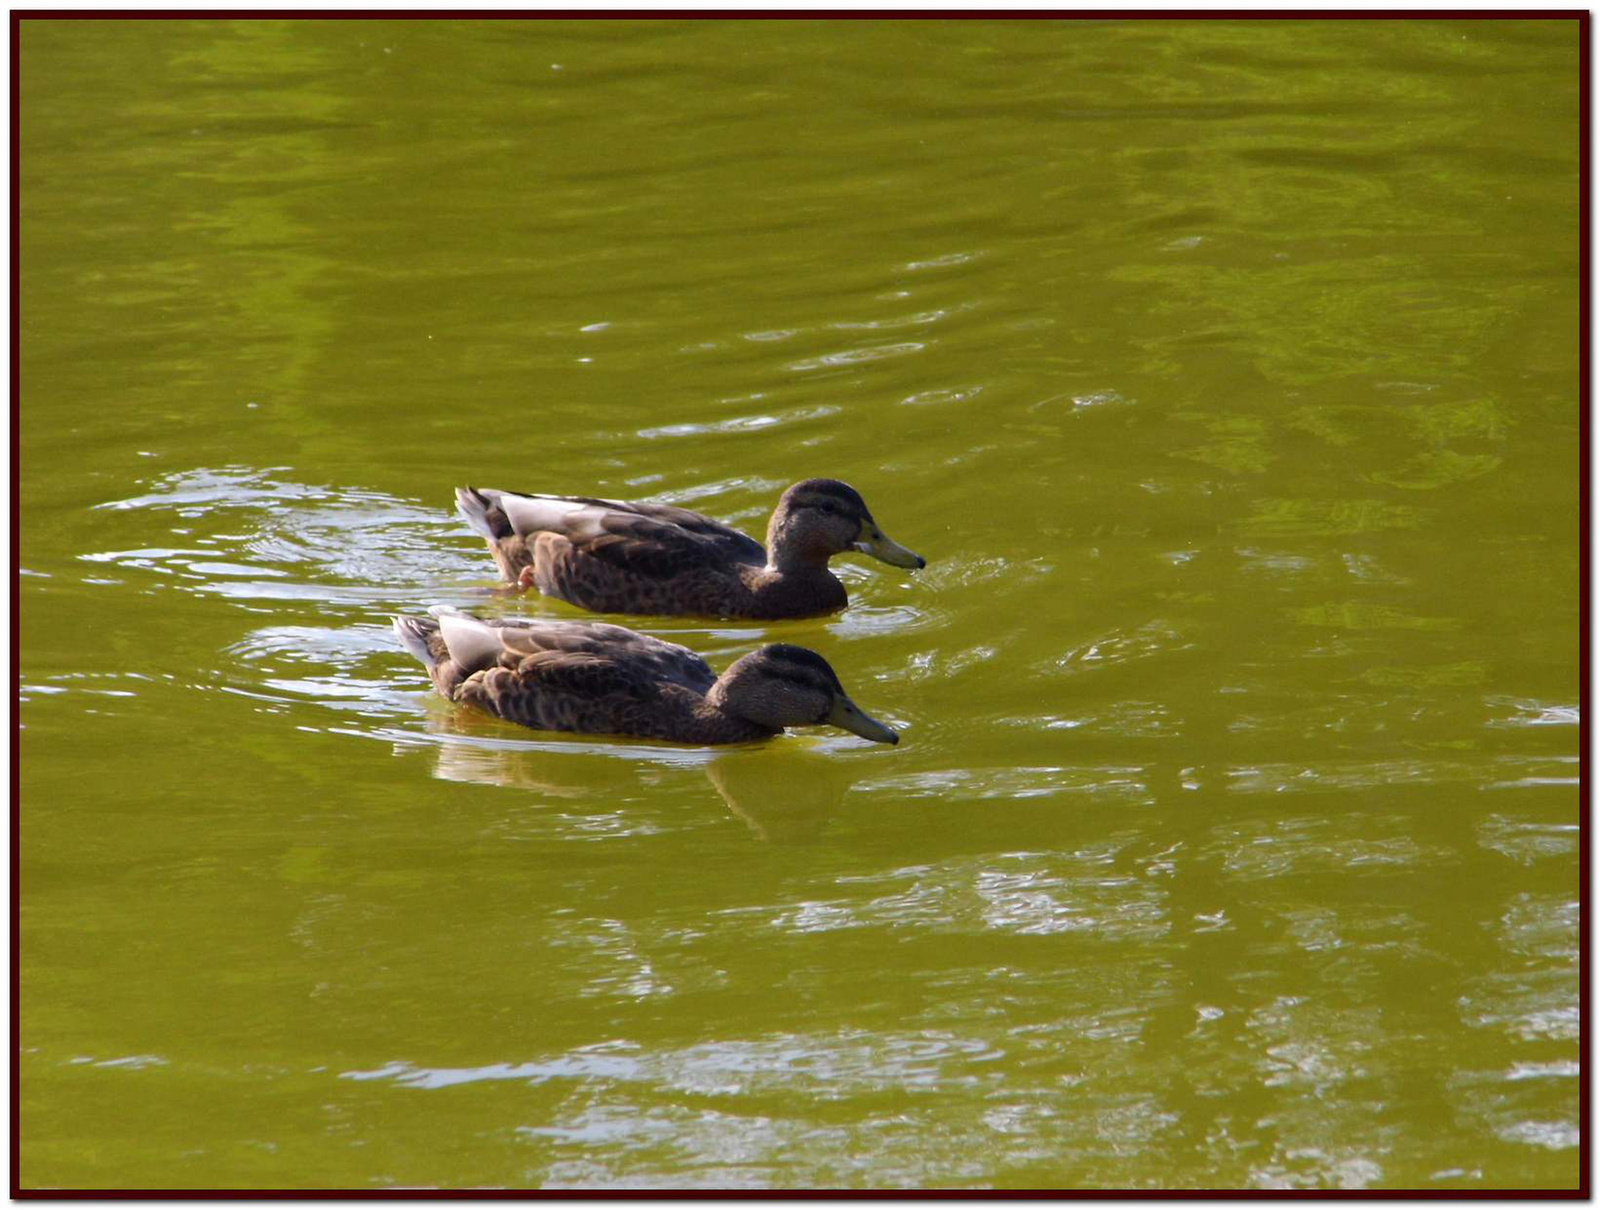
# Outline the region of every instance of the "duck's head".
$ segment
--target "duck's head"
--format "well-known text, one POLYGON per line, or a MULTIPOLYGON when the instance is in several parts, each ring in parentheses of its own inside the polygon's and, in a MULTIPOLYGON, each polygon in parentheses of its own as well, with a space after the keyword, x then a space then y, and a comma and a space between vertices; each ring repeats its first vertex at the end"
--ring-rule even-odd
POLYGON ((775 731, 794 726, 833 724, 875 742, 897 744, 898 734, 859 709, 846 694, 828 662, 811 650, 788 644, 770 644, 740 658, 727 669, 708 693, 708 700, 724 712, 775 731))
POLYGON ((775 566, 824 562, 833 555, 853 548, 894 566, 918 570, 926 565, 925 559, 888 538, 874 520, 858 492, 843 482, 829 479, 808 479, 790 486, 780 498, 769 525, 767 547, 775 566))

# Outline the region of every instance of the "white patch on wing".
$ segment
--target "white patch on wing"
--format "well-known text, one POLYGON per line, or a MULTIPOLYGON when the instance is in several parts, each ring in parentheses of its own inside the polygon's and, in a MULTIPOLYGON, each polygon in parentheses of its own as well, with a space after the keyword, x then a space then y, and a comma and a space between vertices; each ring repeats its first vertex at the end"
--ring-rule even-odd
POLYGON ((497 630, 472 617, 458 613, 444 613, 439 615, 440 632, 451 658, 466 671, 473 671, 487 666, 497 660, 503 648, 502 639, 497 630))
POLYGON ((574 514, 593 507, 582 502, 550 497, 529 497, 506 494, 500 497, 500 504, 516 533, 522 536, 542 531, 554 531, 560 533, 576 533, 574 514))

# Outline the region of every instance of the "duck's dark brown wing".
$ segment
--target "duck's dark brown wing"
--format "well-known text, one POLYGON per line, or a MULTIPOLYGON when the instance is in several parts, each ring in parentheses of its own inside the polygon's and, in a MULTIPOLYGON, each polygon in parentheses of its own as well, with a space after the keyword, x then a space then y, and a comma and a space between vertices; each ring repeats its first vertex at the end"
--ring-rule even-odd
MULTIPOLYGON (((495 638, 481 640, 484 666, 494 662, 570 692, 589 694, 623 693, 630 696, 653 695, 657 685, 670 682, 703 694, 716 681, 716 674, 697 654, 683 647, 615 625, 600 623, 504 618, 467 621, 492 631, 495 638)), ((445 637, 454 639, 461 632, 451 625, 445 637)), ((468 646, 475 643, 468 631, 468 646)))
POLYGON ((591 536, 569 538, 576 554, 596 558, 624 572, 658 580, 667 580, 695 571, 729 572, 738 565, 762 566, 765 561, 765 549, 742 535, 725 536, 696 532, 677 524, 635 514, 607 512, 600 519, 599 532, 591 536))

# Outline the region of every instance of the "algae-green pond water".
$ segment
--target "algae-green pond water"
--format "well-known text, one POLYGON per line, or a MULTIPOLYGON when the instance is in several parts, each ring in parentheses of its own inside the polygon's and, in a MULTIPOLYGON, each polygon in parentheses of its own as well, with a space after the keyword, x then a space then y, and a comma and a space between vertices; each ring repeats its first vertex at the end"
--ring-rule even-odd
POLYGON ((20 22, 20 952, 20 1180, 25 1188, 1568 1188, 1578 1175, 1578 23, 1574 21, 25 21, 20 22), (560 601, 492 596, 493 565, 451 506, 456 484, 679 502, 759 534, 783 486, 819 474, 856 485, 887 532, 931 561, 916 574, 845 556, 846 612, 783 624, 621 617, 724 664, 767 640, 821 652, 862 707, 904 733, 896 749, 818 729, 726 752, 519 730, 434 698, 387 619, 435 603, 548 618, 587 616, 560 601))

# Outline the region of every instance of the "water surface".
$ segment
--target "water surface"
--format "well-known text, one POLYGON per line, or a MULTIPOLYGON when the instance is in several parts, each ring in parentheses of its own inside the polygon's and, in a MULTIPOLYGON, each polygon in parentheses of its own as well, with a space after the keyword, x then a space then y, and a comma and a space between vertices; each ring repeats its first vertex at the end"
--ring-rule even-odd
POLYGON ((25 1187, 1573 1188, 1578 1178, 1577 22, 692 22, 26 21, 21 26, 20 770, 21 1180, 25 1187), (905 733, 895 750, 820 730, 726 752, 523 732, 435 699, 386 618, 431 604, 581 618, 562 602, 490 596, 493 566, 449 506, 456 483, 672 501, 760 532, 781 488, 813 474, 854 483, 891 536, 931 559, 920 574, 841 558, 853 604, 838 617, 773 624, 633 618, 722 665, 764 640, 798 641, 826 655, 861 706, 905 733))

